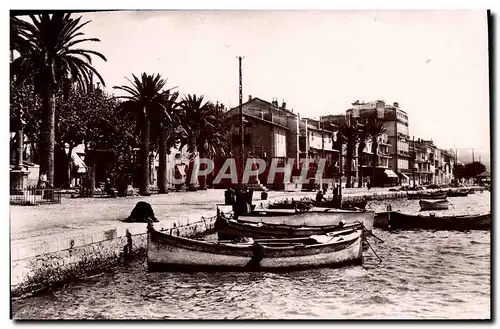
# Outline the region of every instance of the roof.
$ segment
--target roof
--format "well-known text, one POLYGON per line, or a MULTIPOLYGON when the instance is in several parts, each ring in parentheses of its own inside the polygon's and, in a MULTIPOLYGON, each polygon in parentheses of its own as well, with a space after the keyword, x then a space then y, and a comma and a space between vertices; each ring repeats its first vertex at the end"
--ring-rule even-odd
POLYGON ((482 173, 477 176, 479 177, 490 177, 490 173, 486 171, 482 172, 482 173))
MULTIPOLYGON (((297 113, 295 113, 287 109, 280 107, 276 107, 271 103, 265 100, 261 99, 257 97, 253 97, 252 99, 242 104, 241 106, 243 106, 247 104, 252 102, 259 101, 264 103, 270 107, 287 113, 292 115, 297 116, 297 113)), ((234 107, 231 109, 230 110, 238 109, 239 108, 239 104, 238 106, 234 107)))
POLYGON ((270 125, 273 125, 282 128, 286 130, 291 130, 285 126, 283 126, 277 123, 255 116, 244 113, 243 112, 243 116, 246 117, 256 120, 266 123, 270 125))

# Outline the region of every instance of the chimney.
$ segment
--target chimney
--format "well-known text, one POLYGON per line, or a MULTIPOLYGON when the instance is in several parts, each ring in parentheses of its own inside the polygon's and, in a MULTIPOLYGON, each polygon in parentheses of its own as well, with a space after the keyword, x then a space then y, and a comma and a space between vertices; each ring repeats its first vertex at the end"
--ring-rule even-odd
POLYGON ((252 99, 252 95, 249 95, 248 97, 248 101, 251 101, 252 99))
POLYGON ((286 103, 283 99, 282 104, 282 108, 285 109, 286 109, 286 103))

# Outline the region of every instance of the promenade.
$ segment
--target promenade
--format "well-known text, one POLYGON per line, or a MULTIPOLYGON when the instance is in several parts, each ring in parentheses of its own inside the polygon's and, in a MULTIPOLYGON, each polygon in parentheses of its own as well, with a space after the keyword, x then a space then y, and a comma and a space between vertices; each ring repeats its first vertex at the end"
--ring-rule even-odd
MULTIPOLYGON (((10 206, 11 239, 12 243, 29 240, 36 240, 45 236, 67 234, 90 229, 94 230, 112 227, 123 224, 130 225, 130 223, 123 223, 119 220, 127 218, 137 202, 142 201, 149 202, 152 206, 156 217, 160 220, 160 224, 169 224, 176 222, 184 223, 189 220, 199 220, 201 216, 210 217, 216 215, 216 204, 224 203, 224 189, 190 192, 172 192, 168 194, 161 194, 144 197, 139 196, 116 198, 62 198, 60 204, 55 204, 36 206, 10 206)), ((315 192, 300 192, 268 191, 268 199, 281 198, 292 198, 299 199, 306 196, 314 197, 315 192)), ((345 195, 360 195, 388 191, 388 188, 374 188, 369 191, 365 188, 342 189, 345 195)), ((258 204, 260 200, 260 192, 254 192, 254 203, 258 204)))

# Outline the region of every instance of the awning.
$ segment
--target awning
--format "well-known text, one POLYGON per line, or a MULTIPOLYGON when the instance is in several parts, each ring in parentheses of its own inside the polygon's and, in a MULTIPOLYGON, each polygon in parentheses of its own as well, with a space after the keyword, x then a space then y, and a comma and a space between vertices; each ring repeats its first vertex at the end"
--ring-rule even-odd
POLYGON ((404 179, 409 180, 409 177, 405 174, 401 172, 398 173, 404 178, 404 179))
POLYGON ((323 151, 323 150, 327 152, 339 152, 339 150, 328 148, 319 148, 311 146, 310 147, 310 148, 318 151, 323 151))
POLYGON ((385 169, 387 170, 384 170, 384 173, 388 176, 386 177, 393 178, 398 178, 398 176, 394 173, 395 172, 389 169, 385 169))

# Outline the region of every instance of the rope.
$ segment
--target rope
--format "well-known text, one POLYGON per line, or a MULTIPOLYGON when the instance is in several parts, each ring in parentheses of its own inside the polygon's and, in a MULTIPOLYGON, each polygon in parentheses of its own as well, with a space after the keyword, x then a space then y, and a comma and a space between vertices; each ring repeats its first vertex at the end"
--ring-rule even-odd
POLYGON ((365 228, 363 226, 363 228, 365 232, 366 233, 370 235, 368 236, 372 236, 378 240, 379 242, 384 243, 385 243, 385 241, 381 239, 371 232, 370 232, 365 228))
POLYGON ((368 245, 370 249, 371 249, 374 254, 378 259, 381 264, 382 260, 377 254, 372 247, 368 240, 365 238, 364 240, 368 245))

